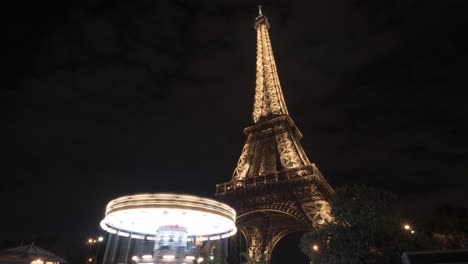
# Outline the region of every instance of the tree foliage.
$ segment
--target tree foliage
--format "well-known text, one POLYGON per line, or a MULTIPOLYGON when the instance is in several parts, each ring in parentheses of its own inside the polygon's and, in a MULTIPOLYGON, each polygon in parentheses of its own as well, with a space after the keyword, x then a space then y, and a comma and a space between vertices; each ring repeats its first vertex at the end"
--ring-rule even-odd
POLYGON ((307 233, 302 237, 300 245, 302 251, 311 258, 312 263, 317 264, 325 263, 330 264, 372 264, 401 263, 400 256, 403 251, 415 249, 419 245, 426 244, 423 234, 413 233, 402 229, 403 222, 401 217, 397 214, 396 205, 397 197, 391 193, 362 186, 346 186, 336 190, 332 202, 332 214, 334 221, 318 226, 311 232, 307 233), (319 250, 313 250, 313 245, 317 246, 319 250))
POLYGON ((428 228, 433 231, 432 235, 440 249, 455 249, 468 248, 468 208, 457 206, 446 204, 436 209, 429 221, 428 228))

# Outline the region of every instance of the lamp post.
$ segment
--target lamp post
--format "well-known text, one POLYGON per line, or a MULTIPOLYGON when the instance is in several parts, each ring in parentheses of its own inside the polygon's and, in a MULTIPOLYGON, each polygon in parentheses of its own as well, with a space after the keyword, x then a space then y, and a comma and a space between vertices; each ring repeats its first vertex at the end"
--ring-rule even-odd
POLYGON ((86 243, 89 247, 88 246, 88 251, 85 264, 90 264, 92 261, 92 247, 95 242, 96 241, 92 238, 89 238, 86 242, 86 243))
POLYGON ((95 260, 96 264, 100 263, 98 261, 98 256, 100 245, 104 240, 104 237, 100 236, 94 241, 97 241, 98 244, 96 246, 96 251, 95 260))
POLYGON ((86 244, 88 244, 89 248, 87 259, 86 263, 88 264, 93 262, 93 260, 95 264, 98 264, 98 256, 100 245, 104 240, 104 237, 100 236, 96 238, 94 238, 92 237, 87 240, 86 244), (95 254, 93 254, 93 246, 97 247, 96 248, 95 254))

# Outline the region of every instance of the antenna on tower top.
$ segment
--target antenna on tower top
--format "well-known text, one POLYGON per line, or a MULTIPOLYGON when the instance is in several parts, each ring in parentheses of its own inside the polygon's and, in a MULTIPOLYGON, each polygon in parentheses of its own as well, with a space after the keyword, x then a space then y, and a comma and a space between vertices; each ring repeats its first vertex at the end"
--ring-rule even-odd
POLYGON ((262 9, 261 10, 262 6, 260 5, 258 5, 259 15, 259 16, 263 16, 262 9))

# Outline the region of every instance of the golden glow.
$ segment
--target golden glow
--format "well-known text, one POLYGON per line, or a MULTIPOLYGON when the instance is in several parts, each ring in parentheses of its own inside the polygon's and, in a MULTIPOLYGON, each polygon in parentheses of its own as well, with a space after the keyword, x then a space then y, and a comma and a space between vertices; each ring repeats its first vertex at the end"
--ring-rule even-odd
POLYGON ((255 27, 257 31, 257 50, 256 73, 256 84, 254 102, 254 107, 252 117, 255 124, 264 117, 271 115, 288 115, 288 111, 284 99, 280 83, 274 58, 268 31, 269 25, 266 17, 262 16, 256 19, 255 27))
POLYGON ((142 239, 146 238, 145 237, 144 235, 131 234, 131 238, 142 239))
POLYGON ((38 259, 31 261, 31 264, 42 264, 43 263, 41 259, 38 259))
POLYGON ((88 261, 91 262, 92 262, 92 258, 89 258, 88 261))
POLYGON ((152 259, 152 255, 143 255, 142 258, 145 259, 152 259))
MULTIPOLYGON (((287 234, 298 229, 306 228, 307 224, 321 224, 332 220, 330 213, 330 206, 327 201, 333 191, 320 172, 308 159, 299 141, 303 137, 288 113, 281 87, 274 58, 268 31, 269 24, 265 16, 261 15, 255 19, 255 26, 257 37, 256 78, 254 104, 252 118, 254 123, 244 129, 247 139, 230 182, 217 185, 216 192, 216 197, 233 203, 239 210, 240 227, 246 240, 247 252, 252 259, 258 261, 263 255, 268 263, 276 243, 287 234), (288 192, 297 193, 301 199, 290 199, 283 196, 283 190, 273 190, 276 182, 286 185, 290 182, 301 183, 297 188, 294 183, 288 192), (259 211, 259 215, 271 213, 271 223, 266 230, 262 217, 254 215, 259 211), (251 213, 253 217, 243 217, 251 213)), ((310 244, 310 250, 319 251, 319 246, 310 244)))
POLYGON ((93 241, 94 240, 90 238, 89 240, 88 238, 88 243, 92 243, 93 241))
POLYGON ((175 256, 173 255, 163 255, 163 259, 175 259, 175 256))
POLYGON ((235 219, 236 215, 235 210, 228 206, 215 200, 189 195, 163 193, 161 194, 140 194, 122 197, 109 202, 106 208, 106 215, 107 215, 113 212, 128 209, 145 207, 148 208, 168 208, 191 209, 213 212, 231 219, 235 219))
POLYGON ((416 233, 415 232, 415 230, 411 228, 413 227, 409 226, 411 225, 405 224, 403 227, 405 231, 408 231, 412 234, 416 233))
POLYGON ((160 225, 175 224, 187 227, 189 236, 192 237, 202 238, 202 240, 214 240, 231 236, 237 232, 235 225, 236 213, 234 209, 226 205, 215 200, 189 195, 163 193, 161 194, 140 194, 121 197, 109 202, 106 208, 106 216, 101 222, 101 228, 111 233, 117 234, 121 236, 142 239, 154 240, 155 232, 160 225), (193 221, 197 219, 200 221, 193 221))
POLYGON ((125 232, 121 231, 117 231, 119 232, 117 234, 121 236, 128 237, 130 236, 130 233, 125 232))

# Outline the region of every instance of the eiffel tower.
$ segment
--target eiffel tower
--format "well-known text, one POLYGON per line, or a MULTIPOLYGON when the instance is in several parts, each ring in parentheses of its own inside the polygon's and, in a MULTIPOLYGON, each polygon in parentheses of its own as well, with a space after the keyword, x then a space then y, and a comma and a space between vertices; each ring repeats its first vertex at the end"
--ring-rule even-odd
POLYGON ((279 240, 290 233, 311 230, 315 225, 322 224, 326 220, 330 220, 330 200, 333 190, 321 174, 315 164, 310 162, 299 141, 303 136, 289 115, 281 88, 273 54, 268 30, 270 26, 267 19, 259 9, 259 15, 255 20, 254 27, 257 34, 256 83, 253 112, 252 116, 253 124, 244 129, 247 139, 236 168, 230 181, 216 186, 216 197, 234 207, 238 213, 237 224, 246 241, 249 256, 258 262, 262 255, 269 264, 273 249, 279 240))

